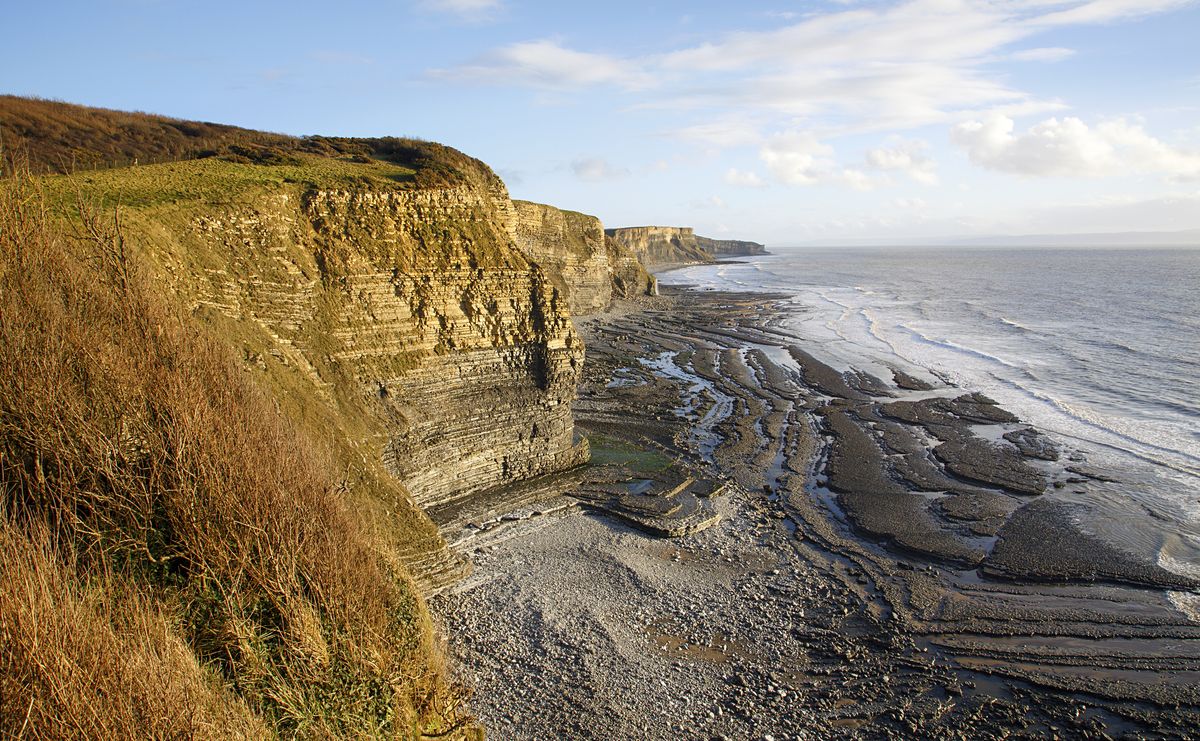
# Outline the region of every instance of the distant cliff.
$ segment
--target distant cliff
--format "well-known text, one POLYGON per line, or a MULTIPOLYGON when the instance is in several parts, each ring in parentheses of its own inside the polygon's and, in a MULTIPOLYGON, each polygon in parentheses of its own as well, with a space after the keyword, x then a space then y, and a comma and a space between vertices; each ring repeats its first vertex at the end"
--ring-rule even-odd
POLYGON ((514 240, 517 246, 529 258, 543 267, 552 280, 567 295, 571 315, 580 316, 602 311, 608 307, 614 297, 625 297, 654 292, 655 282, 634 254, 622 245, 608 238, 599 219, 595 217, 526 201, 513 201, 516 212, 514 240))
POLYGON ((697 236, 697 242, 702 249, 714 257, 747 256, 767 254, 765 246, 759 243, 740 240, 720 240, 697 236))
POLYGON ((691 227, 642 226, 611 229, 605 230, 608 236, 634 254, 648 269, 663 268, 678 265, 712 262, 719 257, 766 254, 764 245, 752 242, 732 240, 716 240, 696 235, 691 227))

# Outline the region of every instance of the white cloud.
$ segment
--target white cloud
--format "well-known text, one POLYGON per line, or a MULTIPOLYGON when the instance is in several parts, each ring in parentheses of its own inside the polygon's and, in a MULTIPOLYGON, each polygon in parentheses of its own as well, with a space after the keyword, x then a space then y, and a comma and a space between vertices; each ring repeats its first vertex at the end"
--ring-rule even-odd
POLYGON ((707 198, 692 202, 690 205, 692 209, 697 210, 708 211, 726 209, 726 202, 718 196, 714 195, 707 198))
POLYGON ((430 74, 435 77, 459 81, 487 84, 518 85, 559 90, 572 90, 595 85, 612 85, 631 90, 640 89, 651 84, 653 80, 634 64, 607 55, 571 50, 552 39, 512 44, 495 50, 472 63, 449 69, 432 70, 430 74))
POLYGON ((927 202, 920 198, 911 197, 901 197, 892 200, 891 204, 898 209, 907 210, 914 210, 919 211, 927 208, 927 202))
POLYGON ((784 184, 808 186, 826 184, 844 185, 859 190, 871 190, 885 182, 857 169, 844 168, 836 161, 832 147, 818 140, 810 131, 792 131, 771 136, 760 150, 760 158, 775 178, 784 184))
POLYGON ((504 6, 501 0, 419 0, 418 7, 427 11, 451 14, 468 21, 475 21, 488 20, 504 6))
POLYGON ((914 181, 927 185, 935 185, 939 182, 936 163, 928 154, 929 147, 926 142, 919 140, 906 141, 897 139, 888 146, 869 150, 866 154, 866 162, 870 168, 881 171, 897 171, 907 173, 914 181))
POLYGON ((588 182, 599 182, 619 179, 627 177, 632 173, 626 168, 616 167, 603 158, 584 158, 573 161, 570 165, 571 171, 581 180, 588 182))
POLYGON ((1103 122, 1092 128, 1076 117, 1046 119, 1023 133, 1015 133, 1015 121, 1005 116, 994 116, 983 121, 970 121, 955 126, 951 133, 951 140, 964 149, 973 163, 991 169, 1029 176, 1102 177, 1135 173, 1164 175, 1173 180, 1200 179, 1200 153, 1181 150, 1151 136, 1140 126, 1121 119, 1103 122))
POLYGON ((844 8, 804 13, 786 11, 772 15, 780 27, 768 30, 734 32, 656 54, 625 57, 575 50, 549 39, 505 46, 461 67, 434 72, 443 79, 571 90, 608 84, 633 92, 655 89, 655 95, 636 102, 636 106, 681 111, 745 111, 743 122, 721 119, 685 128, 679 133, 717 148, 760 146, 762 131, 819 122, 829 129, 826 134, 902 129, 961 120, 982 111, 1003 110, 1011 115, 1050 111, 1063 105, 1012 87, 995 63, 999 60, 1047 62, 1065 59, 1072 51, 1054 46, 1011 51, 1014 45, 1061 26, 1112 22, 1180 8, 1196 0, 903 0, 885 3, 840 3, 844 8))
POLYGON ((749 120, 739 119, 723 119, 686 127, 672 132, 672 136, 679 137, 705 145, 724 148, 754 145, 762 141, 762 136, 757 125, 749 120))
POLYGON ((742 171, 735 168, 730 168, 726 173, 724 178, 726 183, 734 186, 756 188, 764 187, 765 183, 757 173, 752 171, 742 171))
POLYGON ((828 181, 834 183, 839 183, 861 191, 868 191, 890 183, 886 178, 882 179, 876 178, 860 170, 853 168, 845 168, 830 174, 828 181))
POLYGON ((1045 47, 1028 49, 1016 52, 1011 56, 1012 60, 1027 62, 1045 62, 1049 63, 1061 61, 1075 55, 1075 50, 1067 48, 1057 47, 1045 47))
POLYGON ((1056 26, 1105 23, 1139 17, 1180 8, 1190 4, 1195 0, 1089 0, 1085 2, 1076 2, 1056 0, 1037 0, 1027 4, 1035 7, 1046 6, 1062 6, 1062 10, 1036 16, 1029 22, 1036 26, 1056 26))
POLYGON ((776 135, 770 138, 760 151, 760 158, 775 177, 783 183, 798 185, 816 185, 824 179, 836 164, 832 159, 833 151, 831 147, 818 141, 815 136, 808 132, 792 132, 776 135))

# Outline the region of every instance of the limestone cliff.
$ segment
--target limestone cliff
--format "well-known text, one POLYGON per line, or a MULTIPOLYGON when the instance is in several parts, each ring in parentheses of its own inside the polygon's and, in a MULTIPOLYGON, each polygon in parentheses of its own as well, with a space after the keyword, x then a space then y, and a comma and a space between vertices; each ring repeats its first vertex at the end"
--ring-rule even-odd
POLYGON ((634 254, 607 236, 599 219, 592 216, 525 201, 514 201, 516 216, 514 239, 517 245, 529 259, 543 267, 552 280, 567 296, 571 314, 579 316, 605 310, 613 298, 654 292, 655 283, 634 254))
POLYGON ((130 211, 125 222, 163 275, 164 284, 230 340, 292 416, 340 449, 350 487, 369 491, 358 504, 379 510, 378 528, 403 533, 402 558, 426 589, 436 589, 462 572, 423 511, 519 480, 557 471, 587 461, 587 442, 575 437, 571 409, 585 351, 570 320, 570 302, 592 310, 606 306, 615 286, 648 280, 632 256, 610 248, 596 219, 529 204, 514 206, 501 182, 483 166, 470 177, 435 187, 395 187, 373 176, 347 180, 292 176, 293 168, 272 168, 207 160, 105 172, 89 177, 124 180, 109 192, 138 192, 181 175, 188 181, 239 185, 237 197, 159 198, 130 211), (544 228, 533 229, 535 212, 544 228))
POLYGON ((642 226, 606 230, 607 235, 636 255, 646 267, 651 269, 690 264, 711 262, 718 257, 765 254, 765 247, 758 243, 734 240, 716 240, 696 235, 691 227, 642 226))
POLYGON ((697 241, 700 247, 709 254, 715 257, 750 256, 767 254, 764 244, 742 240, 721 240, 697 236, 697 241))
POLYGON ((631 251, 649 269, 685 264, 710 262, 714 259, 699 246, 692 228, 686 227, 643 226, 612 229, 606 230, 606 234, 619 244, 631 251))

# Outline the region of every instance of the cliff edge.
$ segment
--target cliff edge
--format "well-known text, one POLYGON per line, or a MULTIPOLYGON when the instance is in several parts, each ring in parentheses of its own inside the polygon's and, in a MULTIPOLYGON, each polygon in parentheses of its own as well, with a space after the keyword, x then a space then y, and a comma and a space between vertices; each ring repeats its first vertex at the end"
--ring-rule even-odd
POLYGON ((714 262, 717 258, 767 254, 764 245, 754 242, 735 240, 718 240, 696 235, 691 227, 642 226, 609 229, 605 232, 610 238, 634 254, 649 269, 659 269, 681 265, 714 262))

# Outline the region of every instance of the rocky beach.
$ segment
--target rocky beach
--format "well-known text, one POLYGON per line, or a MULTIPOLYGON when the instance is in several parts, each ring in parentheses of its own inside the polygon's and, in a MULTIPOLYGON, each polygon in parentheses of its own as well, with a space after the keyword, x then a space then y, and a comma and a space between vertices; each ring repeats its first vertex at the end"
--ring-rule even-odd
POLYGON ((806 350, 804 339, 782 327, 777 296, 666 288, 661 296, 619 301, 606 313, 575 321, 588 353, 575 411, 577 429, 590 438, 591 464, 449 510, 431 512, 451 546, 470 557, 473 573, 432 602, 477 713, 492 738, 999 738, 1187 738, 1200 723, 1200 653, 1193 581, 1088 533, 1086 514, 1070 503, 1121 478, 1089 463, 1081 452, 1024 423, 984 395, 896 367, 891 378, 831 368, 806 350))
POLYGON ((144 2, 13 5, 0 100, 0 739, 382 739, 408 741, 797 741, 801 739, 1199 739, 1200 721, 1200 190, 1200 108, 1194 107, 1200 0, 837 0, 821 3, 561 3, 500 0, 407 0, 358 8, 144 2))

